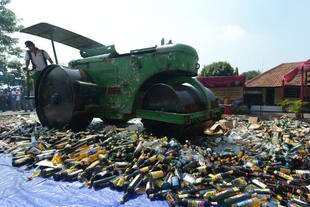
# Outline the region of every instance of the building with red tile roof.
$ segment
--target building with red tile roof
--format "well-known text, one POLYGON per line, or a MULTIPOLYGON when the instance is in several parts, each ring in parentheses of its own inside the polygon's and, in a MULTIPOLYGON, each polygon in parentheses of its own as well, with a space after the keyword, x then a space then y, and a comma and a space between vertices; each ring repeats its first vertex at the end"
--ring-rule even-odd
MULTIPOLYGON (((283 76, 287 74, 293 70, 299 65, 304 62, 294 62, 292 63, 283 63, 261 74, 250 80, 245 83, 245 87, 244 100, 246 104, 251 105, 279 105, 282 100, 282 82, 283 76)), ((290 82, 285 83, 285 89, 284 98, 291 100, 296 100, 300 98, 301 74, 302 73, 298 73, 290 82)), ((310 100, 310 87, 305 85, 305 101, 310 100)))

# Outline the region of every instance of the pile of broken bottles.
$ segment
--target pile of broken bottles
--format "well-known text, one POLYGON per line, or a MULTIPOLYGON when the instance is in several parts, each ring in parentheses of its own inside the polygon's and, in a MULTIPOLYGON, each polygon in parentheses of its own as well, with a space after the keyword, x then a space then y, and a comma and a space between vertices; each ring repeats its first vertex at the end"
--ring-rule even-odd
POLYGON ((182 144, 175 139, 164 137, 157 137, 144 133, 141 126, 135 125, 120 129, 113 126, 101 126, 91 127, 87 130, 76 133, 68 131, 51 130, 44 128, 35 122, 29 122, 25 118, 13 123, 7 122, 0 127, 0 152, 12 155, 12 165, 17 167, 24 166, 25 170, 31 169, 33 174, 29 179, 39 176, 50 179, 68 181, 80 181, 86 186, 91 186, 96 190, 105 187, 109 187, 125 191, 120 202, 125 202, 135 194, 146 193, 149 199, 166 199, 170 206, 309 206, 310 198, 310 128, 308 123, 283 117, 277 120, 267 121, 260 121, 252 117, 228 117, 224 120, 221 120, 206 130, 204 137, 200 137, 199 146, 192 144, 189 140, 182 144))

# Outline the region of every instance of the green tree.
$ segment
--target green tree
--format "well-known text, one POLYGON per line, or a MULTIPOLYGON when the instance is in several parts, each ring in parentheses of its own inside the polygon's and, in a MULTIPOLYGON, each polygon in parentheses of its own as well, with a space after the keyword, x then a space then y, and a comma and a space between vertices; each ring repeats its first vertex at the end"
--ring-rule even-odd
POLYGON ((203 67, 200 73, 200 76, 231 76, 235 74, 234 68, 227 62, 219 61, 220 62, 215 62, 209 65, 203 67))
POLYGON ((252 71, 248 71, 241 74, 241 75, 245 76, 246 80, 249 80, 255 77, 260 74, 262 73, 258 70, 257 71, 255 70, 250 70, 252 71))
POLYGON ((6 81, 9 80, 13 77, 22 78, 21 65, 20 61, 15 58, 20 58, 23 50, 15 45, 18 43, 18 38, 11 37, 13 33, 19 31, 23 27, 19 24, 19 20, 13 11, 9 10, 6 6, 11 0, 0 0, 0 73, 1 77, 0 81, 7 83, 6 81))

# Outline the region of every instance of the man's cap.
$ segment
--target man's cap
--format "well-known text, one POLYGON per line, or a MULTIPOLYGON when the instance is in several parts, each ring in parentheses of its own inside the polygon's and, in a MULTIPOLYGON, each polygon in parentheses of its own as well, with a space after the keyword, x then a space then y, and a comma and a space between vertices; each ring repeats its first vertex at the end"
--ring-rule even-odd
POLYGON ((28 40, 28 41, 25 42, 26 47, 33 46, 34 46, 34 43, 33 42, 28 40))

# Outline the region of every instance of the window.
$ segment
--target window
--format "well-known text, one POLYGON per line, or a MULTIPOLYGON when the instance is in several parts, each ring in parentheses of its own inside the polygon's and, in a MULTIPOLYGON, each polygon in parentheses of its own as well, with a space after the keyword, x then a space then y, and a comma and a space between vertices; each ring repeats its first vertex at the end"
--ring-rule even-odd
POLYGON ((300 96, 300 87, 285 87, 284 96, 286 98, 299 98, 300 96))

